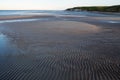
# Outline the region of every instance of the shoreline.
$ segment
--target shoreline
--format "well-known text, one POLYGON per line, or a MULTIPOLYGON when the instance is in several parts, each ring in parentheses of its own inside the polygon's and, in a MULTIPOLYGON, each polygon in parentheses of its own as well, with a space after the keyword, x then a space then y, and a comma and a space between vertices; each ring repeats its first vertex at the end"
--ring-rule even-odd
MULTIPOLYGON (((76 18, 93 18, 91 17, 96 18, 103 18, 104 21, 105 17, 107 21, 107 19, 110 20, 120 20, 120 17, 118 16, 111 15, 107 16, 108 15, 104 16, 97 16, 83 15, 79 14, 81 15, 74 15, 76 14, 72 15, 70 14, 66 15, 62 14, 64 15, 57 15, 53 14, 49 15, 50 14, 45 15, 43 14, 41 15, 10 15, 4 16, 0 16, 0 21, 7 20, 12 20, 25 19, 49 19, 50 17, 50 19, 54 18, 58 19, 56 18, 60 19, 61 17, 61 19, 68 18, 73 18, 71 17, 76 18)), ((98 13, 100 12, 96 12, 94 13, 98 13)))
POLYGON ((9 15, 7 16, 0 16, 0 20, 6 20, 19 19, 28 19, 39 18, 43 18, 56 17, 52 15, 9 15))

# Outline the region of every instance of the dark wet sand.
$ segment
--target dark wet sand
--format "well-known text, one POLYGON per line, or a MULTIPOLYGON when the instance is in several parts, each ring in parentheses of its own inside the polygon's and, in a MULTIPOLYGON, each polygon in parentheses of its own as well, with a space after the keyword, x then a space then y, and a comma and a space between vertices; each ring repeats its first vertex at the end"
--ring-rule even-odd
POLYGON ((4 34, 12 38, 12 43, 17 45, 17 47, 21 50, 17 52, 19 53, 13 55, 12 53, 8 54, 9 55, 0 56, 0 80, 120 80, 120 27, 120 23, 114 23, 116 24, 103 22, 104 18, 101 22, 100 20, 102 19, 92 18, 88 18, 60 17, 65 19, 68 21, 52 21, 42 22, 38 21, 28 22, 22 22, 8 23, 0 24, 0 31, 4 34))

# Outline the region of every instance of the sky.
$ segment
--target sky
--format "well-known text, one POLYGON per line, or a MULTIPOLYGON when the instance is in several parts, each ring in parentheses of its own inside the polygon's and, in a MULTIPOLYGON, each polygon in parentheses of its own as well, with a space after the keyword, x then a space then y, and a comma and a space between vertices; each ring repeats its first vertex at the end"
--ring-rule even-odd
POLYGON ((30 10, 65 10, 63 9, 79 6, 107 6, 116 5, 120 5, 120 0, 0 0, 0 10, 27 10, 25 9, 30 10))

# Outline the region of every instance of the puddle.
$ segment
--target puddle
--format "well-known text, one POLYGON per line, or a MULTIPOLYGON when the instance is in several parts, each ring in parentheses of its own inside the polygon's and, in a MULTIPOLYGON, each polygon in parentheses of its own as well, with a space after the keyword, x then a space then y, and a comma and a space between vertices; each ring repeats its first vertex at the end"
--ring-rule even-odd
POLYGON ((120 21, 114 21, 107 20, 103 21, 100 22, 109 23, 115 24, 120 23, 120 21))
POLYGON ((19 50, 15 47, 16 46, 11 43, 11 39, 9 38, 5 35, 0 33, 0 55, 13 54, 19 52, 16 50, 19 50))
POLYGON ((106 21, 109 23, 120 23, 119 21, 106 21))

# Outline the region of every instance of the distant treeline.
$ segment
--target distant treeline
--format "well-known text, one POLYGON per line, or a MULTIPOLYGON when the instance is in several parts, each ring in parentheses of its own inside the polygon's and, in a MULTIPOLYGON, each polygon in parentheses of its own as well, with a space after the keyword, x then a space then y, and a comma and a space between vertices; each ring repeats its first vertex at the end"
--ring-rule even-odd
POLYGON ((86 7, 77 7, 65 9, 68 11, 94 11, 107 12, 120 12, 120 5, 115 5, 117 6, 100 6, 86 7))

